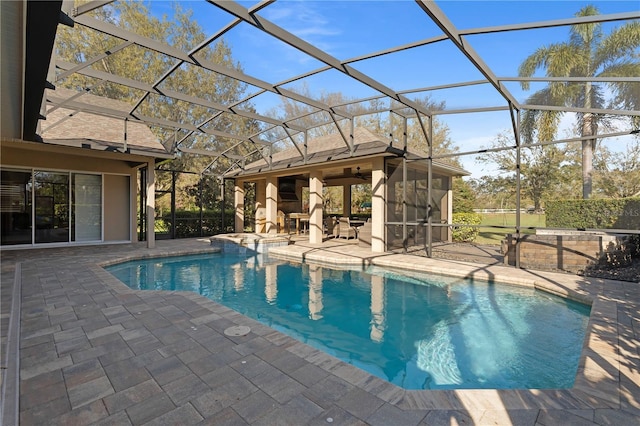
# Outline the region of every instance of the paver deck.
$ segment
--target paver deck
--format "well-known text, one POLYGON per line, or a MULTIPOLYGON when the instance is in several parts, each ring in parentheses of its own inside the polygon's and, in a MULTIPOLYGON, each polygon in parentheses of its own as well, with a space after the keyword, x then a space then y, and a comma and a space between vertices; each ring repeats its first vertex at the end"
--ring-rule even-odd
POLYGON ((40 425, 141 425, 198 424, 303 425, 336 424, 405 425, 494 424, 507 425, 602 424, 625 425, 640 424, 640 374, 639 333, 640 283, 609 281, 567 275, 389 254, 374 257, 369 250, 336 240, 317 246, 301 243, 271 250, 275 256, 327 263, 373 264, 489 279, 531 286, 592 303, 592 312, 575 387, 562 390, 483 390, 427 391, 404 390, 192 292, 132 291, 99 266, 125 259, 212 251, 208 240, 157 241, 157 248, 147 249, 143 244, 8 251, 2 251, 3 424, 40 425), (248 325, 252 331, 244 336, 226 336, 223 330, 236 325, 248 325), (12 378, 12 369, 20 374, 12 378))

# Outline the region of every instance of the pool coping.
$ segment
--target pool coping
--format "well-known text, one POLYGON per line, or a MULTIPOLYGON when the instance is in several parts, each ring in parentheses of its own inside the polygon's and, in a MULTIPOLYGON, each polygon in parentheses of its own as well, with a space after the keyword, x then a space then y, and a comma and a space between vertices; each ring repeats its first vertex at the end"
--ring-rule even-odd
POLYGON ((547 416, 562 416, 565 412, 593 422, 598 415, 615 418, 626 418, 640 415, 640 365, 633 327, 637 325, 637 317, 618 318, 622 307, 629 303, 636 305, 640 300, 637 283, 584 278, 573 275, 520 270, 499 266, 487 266, 463 262, 445 261, 392 254, 373 255, 370 251, 351 246, 341 250, 331 246, 326 250, 318 246, 296 244, 281 248, 274 248, 271 254, 291 260, 350 266, 371 265, 439 273, 452 276, 465 276, 539 288, 559 295, 593 303, 591 314, 574 387, 569 389, 530 390, 522 389, 503 390, 487 389, 439 390, 405 390, 281 333, 193 292, 175 292, 140 290, 132 290, 105 270, 103 266, 130 260, 216 252, 212 247, 181 249, 172 248, 136 251, 132 253, 114 253, 108 256, 89 256, 77 264, 77 268, 88 268, 99 280, 101 284, 120 294, 134 294, 142 297, 158 294, 172 293, 196 303, 211 312, 212 316, 224 318, 234 324, 250 326, 254 333, 278 344, 284 350, 299 357, 371 395, 404 411, 423 410, 463 411, 478 423, 510 423, 518 412, 530 420, 531 410, 544 410, 547 416), (636 348, 635 354, 630 348, 636 348))

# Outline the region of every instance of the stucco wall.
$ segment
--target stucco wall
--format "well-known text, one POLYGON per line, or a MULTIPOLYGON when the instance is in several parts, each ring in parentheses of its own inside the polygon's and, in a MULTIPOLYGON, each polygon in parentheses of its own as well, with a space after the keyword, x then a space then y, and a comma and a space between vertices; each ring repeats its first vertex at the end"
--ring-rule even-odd
POLYGON ((39 168, 53 170, 63 170, 97 172, 108 172, 116 174, 132 174, 132 167, 126 161, 96 157, 85 156, 76 154, 69 150, 65 152, 57 152, 46 150, 24 149, 14 146, 7 146, 3 143, 1 151, 1 157, 2 165, 6 167, 11 166, 39 168))
POLYGON ((129 241, 131 233, 129 217, 130 211, 130 199, 129 195, 130 181, 130 176, 110 175, 104 175, 104 241, 129 241))

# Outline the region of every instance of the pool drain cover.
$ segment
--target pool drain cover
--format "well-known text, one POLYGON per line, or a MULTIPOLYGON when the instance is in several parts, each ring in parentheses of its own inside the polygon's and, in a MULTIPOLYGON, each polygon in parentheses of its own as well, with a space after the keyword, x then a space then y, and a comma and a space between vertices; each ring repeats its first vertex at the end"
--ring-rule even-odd
POLYGON ((224 330, 225 335, 234 337, 247 335, 250 331, 250 327, 246 326, 233 326, 224 330))

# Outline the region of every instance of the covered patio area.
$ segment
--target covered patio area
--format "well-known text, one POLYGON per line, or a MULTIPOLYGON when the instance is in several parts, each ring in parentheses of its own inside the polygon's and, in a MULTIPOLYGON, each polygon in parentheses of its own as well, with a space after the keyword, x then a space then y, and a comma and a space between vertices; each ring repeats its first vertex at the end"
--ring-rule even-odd
POLYGON ((260 233, 304 233, 311 244, 318 244, 328 237, 343 237, 341 229, 345 226, 353 229, 353 233, 344 235, 346 239, 366 233, 366 237, 360 239, 372 252, 381 253, 397 247, 428 243, 427 233, 431 234, 435 241, 451 241, 450 229, 452 206, 452 178, 468 174, 458 167, 424 158, 424 154, 408 152, 407 141, 400 146, 384 139, 363 128, 355 128, 348 140, 341 132, 307 141, 302 150, 297 145, 293 148, 275 153, 266 158, 235 169, 225 174, 225 178, 234 180, 235 232, 242 232, 249 227, 260 233), (353 185, 367 185, 370 189, 370 200, 360 204, 366 212, 354 212, 352 208, 352 189, 353 185), (327 212, 326 187, 339 187, 342 196, 340 212, 327 212), (249 225, 245 219, 246 202, 252 203, 256 222, 249 225), (247 184, 253 184, 253 200, 247 200, 247 184))

